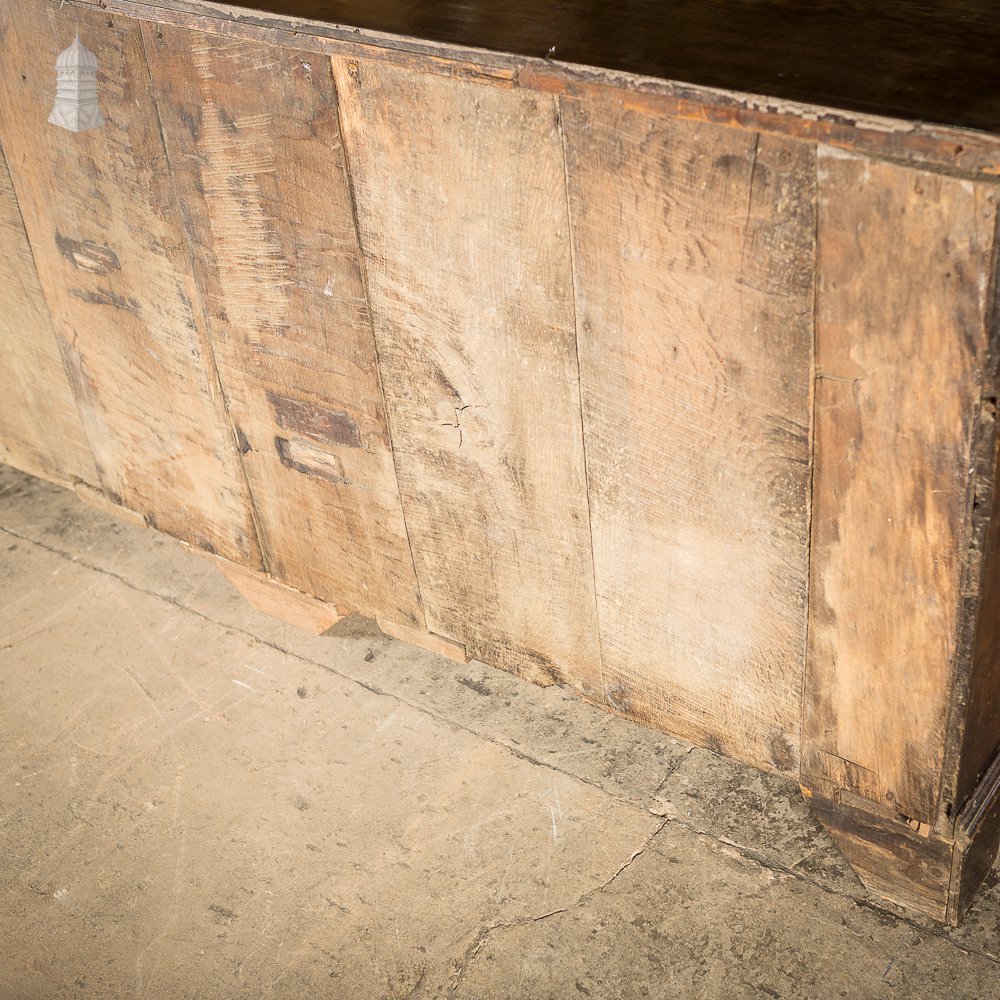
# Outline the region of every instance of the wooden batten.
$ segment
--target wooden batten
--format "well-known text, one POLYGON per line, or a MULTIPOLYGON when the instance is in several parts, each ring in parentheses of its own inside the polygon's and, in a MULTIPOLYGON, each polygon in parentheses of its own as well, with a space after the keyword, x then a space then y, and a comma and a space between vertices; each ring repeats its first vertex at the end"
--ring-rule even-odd
POLYGON ((996 479, 1000 470, 1000 439, 997 422, 997 405, 1000 389, 1000 237, 994 241, 987 314, 988 353, 979 408, 976 449, 969 486, 969 525, 962 612, 959 629, 959 656, 950 725, 950 752, 945 768, 944 797, 955 813, 969 801, 1000 751, 1000 565, 1000 488, 996 479))

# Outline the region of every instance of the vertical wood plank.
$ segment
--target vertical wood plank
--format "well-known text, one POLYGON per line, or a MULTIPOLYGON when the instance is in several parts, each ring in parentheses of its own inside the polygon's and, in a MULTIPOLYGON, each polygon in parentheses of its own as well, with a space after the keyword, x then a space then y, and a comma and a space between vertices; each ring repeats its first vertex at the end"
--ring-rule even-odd
POLYGON ((966 542, 970 458, 986 345, 984 313, 997 200, 993 188, 823 149, 819 157, 819 191, 815 457, 808 669, 804 697, 803 783, 818 795, 866 800, 877 808, 922 823, 935 823, 954 661, 957 619, 966 542))
POLYGON ((814 153, 810 145, 748 132, 646 116, 609 99, 601 103, 563 102, 573 225, 583 403, 607 703, 623 714, 771 770, 797 773, 807 570, 811 329, 814 231, 814 153))
POLYGON ((77 481, 96 483, 97 475, 42 294, 5 159, 0 150, 0 258, 3 262, 0 296, 0 460, 37 476, 67 484, 77 481))
POLYGON ((402 624, 424 625, 397 487, 362 276, 329 62, 312 54, 169 27, 145 25, 144 33, 175 185, 193 251, 215 353, 231 417, 235 421, 270 572, 293 587, 344 607, 402 624))
POLYGON ((380 64, 334 59, 342 123, 353 181, 399 481, 429 628, 464 645, 470 655, 541 682, 562 681, 600 699, 600 667, 581 428, 564 171, 554 99, 482 84, 421 75, 380 64))
POLYGON ((27 0, 0 11, 0 129, 43 289, 68 364, 103 488, 113 500, 141 513, 162 530, 235 561, 260 564, 247 494, 233 438, 227 425, 183 247, 156 110, 152 100, 138 23, 81 10, 68 17, 44 0, 27 0), (82 37, 99 59, 98 89, 106 126, 78 134, 47 124, 54 92, 56 54, 72 41, 78 20, 82 37))

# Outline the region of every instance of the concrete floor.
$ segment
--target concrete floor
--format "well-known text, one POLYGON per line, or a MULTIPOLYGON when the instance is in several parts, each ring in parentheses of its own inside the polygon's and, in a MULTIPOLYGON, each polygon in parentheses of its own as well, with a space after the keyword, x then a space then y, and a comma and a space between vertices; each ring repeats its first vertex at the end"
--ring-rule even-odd
POLYGON ((962 929, 950 930, 906 916, 867 896, 801 801, 795 786, 618 720, 553 689, 537 689, 475 662, 465 669, 384 636, 367 620, 348 619, 318 639, 255 613, 213 568, 164 536, 113 520, 81 504, 74 495, 0 466, 0 999, 14 998, 493 998, 977 998, 1000 997, 1000 889, 996 870, 962 929))

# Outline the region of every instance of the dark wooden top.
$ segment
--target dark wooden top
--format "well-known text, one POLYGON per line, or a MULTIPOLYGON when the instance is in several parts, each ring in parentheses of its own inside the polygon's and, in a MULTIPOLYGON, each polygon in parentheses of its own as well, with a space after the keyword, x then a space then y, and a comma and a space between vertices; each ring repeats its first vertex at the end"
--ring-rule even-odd
POLYGON ((556 60, 888 116, 1000 132, 1000 5, 993 0, 947 0, 937 3, 908 0, 643 0, 470 0, 261 0, 236 6, 428 40, 556 60))

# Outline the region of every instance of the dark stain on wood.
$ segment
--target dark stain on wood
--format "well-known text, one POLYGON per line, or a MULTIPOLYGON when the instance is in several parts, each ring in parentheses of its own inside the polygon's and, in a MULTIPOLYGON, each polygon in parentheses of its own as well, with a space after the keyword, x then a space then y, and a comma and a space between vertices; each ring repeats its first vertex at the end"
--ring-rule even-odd
POLYGON ((106 244, 99 244, 93 241, 75 239, 65 236, 57 231, 55 235, 56 244, 61 254, 79 269, 94 274, 107 274, 113 270, 120 270, 121 265, 117 254, 106 244))
POLYGON ((997 757, 958 816, 956 834, 959 846, 963 851, 962 868, 958 886, 957 912, 952 915, 952 919, 957 919, 966 910, 989 872, 1000 845, 1000 757, 997 757))
POLYGON ((240 426, 235 425, 235 430, 237 445, 241 454, 245 455, 253 451, 253 449, 246 435, 240 426))
POLYGON ((359 428, 351 416, 345 412, 328 408, 268 391, 267 398, 273 409, 277 425, 283 429, 304 435, 322 444, 333 444, 359 449, 362 445, 359 428))
POLYGON ((779 771, 792 772, 798 766, 798 758, 794 747, 786 734, 777 731, 772 736, 769 744, 772 762, 779 771))
POLYGON ((119 295, 105 288, 100 288, 92 290, 75 288, 70 288, 69 294, 78 299, 92 305, 108 306, 138 316, 141 312, 141 305, 136 299, 119 295))

